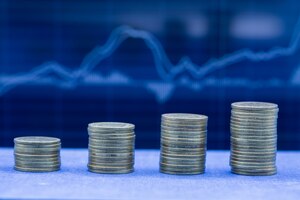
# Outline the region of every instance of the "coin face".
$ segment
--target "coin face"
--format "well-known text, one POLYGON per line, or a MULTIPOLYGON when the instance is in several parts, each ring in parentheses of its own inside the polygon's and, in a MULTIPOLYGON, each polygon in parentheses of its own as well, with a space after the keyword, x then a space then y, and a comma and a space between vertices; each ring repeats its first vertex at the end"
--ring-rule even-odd
POLYGON ((263 102, 247 101, 249 102, 236 102, 231 104, 231 107, 234 109, 251 110, 260 110, 277 109, 278 107, 278 105, 273 103, 263 102))
POLYGON ((14 142, 18 144, 27 144, 31 145, 36 144, 55 144, 60 143, 60 139, 52 137, 36 136, 27 136, 25 137, 18 137, 14 139, 14 142))
POLYGON ((167 113, 162 115, 162 119, 177 120, 192 120, 190 121, 197 120, 207 120, 208 118, 207 116, 203 115, 194 114, 186 113, 167 113))
POLYGON ((135 128, 135 126, 134 125, 129 123, 115 122, 93 122, 95 123, 91 123, 87 126, 90 128, 95 129, 103 129, 101 130, 110 129, 120 129, 124 130, 124 129, 128 130, 128 129, 130 130, 135 128))

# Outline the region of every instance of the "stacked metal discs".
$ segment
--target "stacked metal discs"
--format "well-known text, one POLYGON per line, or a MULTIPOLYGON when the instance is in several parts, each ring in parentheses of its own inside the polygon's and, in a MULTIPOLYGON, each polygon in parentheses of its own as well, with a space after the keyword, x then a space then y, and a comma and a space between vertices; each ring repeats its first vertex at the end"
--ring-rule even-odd
POLYGON ((203 115, 192 114, 178 113, 163 114, 161 121, 161 142, 160 165, 160 172, 170 174, 183 174, 181 175, 199 174, 204 173, 205 169, 206 151, 206 145, 207 125, 208 117, 203 115))
POLYGON ((277 105, 272 103, 256 102, 238 102, 232 104, 230 129, 231 127, 231 155, 230 159, 231 171, 234 173, 244 175, 272 175, 277 173, 276 165, 277 135, 277 124, 278 112, 279 110, 277 105))
POLYGON ((46 172, 55 171, 59 170, 61 165, 60 156, 60 152, 61 144, 60 139, 51 137, 45 137, 30 136, 26 137, 19 137, 14 139, 15 146, 14 147, 15 169, 19 171, 32 172, 46 172))
POLYGON ((125 173, 129 173, 134 171, 134 157, 135 135, 134 131, 135 125, 127 123, 109 122, 97 122, 95 123, 91 123, 88 125, 89 143, 89 158, 88 167, 89 171, 97 173, 111 173, 116 174, 125 173))

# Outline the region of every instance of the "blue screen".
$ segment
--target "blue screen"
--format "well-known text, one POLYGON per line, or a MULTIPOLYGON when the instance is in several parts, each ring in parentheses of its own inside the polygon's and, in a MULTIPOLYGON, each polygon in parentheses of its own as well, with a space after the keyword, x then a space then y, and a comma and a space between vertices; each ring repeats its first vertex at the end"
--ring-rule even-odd
POLYGON ((159 148, 161 114, 172 112, 195 113, 208 115, 208 149, 228 149, 230 144, 230 119, 231 103, 238 101, 260 101, 277 103, 279 107, 278 132, 278 149, 300 149, 300 3, 295 0, 278 1, 254 0, 218 0, 206 1, 182 0, 166 1, 161 0, 125 1, 97 1, 27 0, 23 1, 11 0, 0 0, 0 146, 12 146, 14 137, 28 135, 47 135, 61 138, 64 147, 87 147, 87 123, 98 121, 109 121, 128 122, 136 125, 136 148, 159 148))

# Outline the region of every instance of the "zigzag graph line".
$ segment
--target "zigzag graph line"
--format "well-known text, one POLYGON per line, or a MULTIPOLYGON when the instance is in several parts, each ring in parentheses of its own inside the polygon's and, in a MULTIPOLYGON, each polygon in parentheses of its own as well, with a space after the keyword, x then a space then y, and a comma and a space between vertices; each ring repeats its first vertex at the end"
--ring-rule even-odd
MULTIPOLYGON (((55 62, 47 62, 35 68, 29 72, 11 75, 3 74, 0 77, 0 96, 17 86, 28 84, 44 84, 55 85, 64 88, 73 88, 82 83, 91 73, 99 63, 114 53, 124 41, 130 38, 141 39, 145 42, 146 46, 151 50, 154 59, 157 72, 164 83, 168 83, 170 92, 173 88, 172 81, 175 81, 175 77, 183 73, 188 73, 199 82, 204 81, 205 76, 218 70, 223 69, 232 65, 246 60, 255 62, 271 60, 280 56, 286 56, 291 55, 299 49, 300 43, 300 17, 295 28, 294 33, 287 47, 275 47, 268 51, 260 52, 255 52, 248 49, 244 49, 224 56, 218 59, 212 59, 202 65, 198 65, 194 63, 187 57, 183 57, 178 64, 172 64, 160 42, 156 37, 147 31, 137 30, 127 26, 123 26, 115 29, 111 34, 107 42, 102 46, 96 46, 91 52, 86 55, 78 69, 72 70, 55 62), (60 77, 62 81, 58 82, 50 78, 50 73, 53 73, 60 77)), ((114 80, 123 84, 135 81, 118 74, 114 80)), ((161 98, 159 99, 164 100, 170 96, 170 94, 161 94, 166 91, 166 86, 164 90, 160 92, 161 98)), ((102 79, 99 83, 104 84, 113 83, 102 79)), ((150 90, 152 85, 147 85, 150 90)), ((156 88, 151 89, 156 90, 160 90, 156 88)))

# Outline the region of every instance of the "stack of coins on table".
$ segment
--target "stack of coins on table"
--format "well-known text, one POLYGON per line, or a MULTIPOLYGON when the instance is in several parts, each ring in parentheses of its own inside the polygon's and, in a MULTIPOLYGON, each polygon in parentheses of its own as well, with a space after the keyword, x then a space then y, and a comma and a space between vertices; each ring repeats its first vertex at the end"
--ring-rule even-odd
POLYGON ((238 102, 232 104, 231 119, 230 127, 231 131, 231 154, 230 159, 231 171, 236 174, 245 175, 272 175, 277 173, 276 164, 277 138, 277 124, 278 112, 279 110, 277 105, 272 103, 258 102, 238 102))
POLYGON ((14 139, 15 146, 14 147, 15 169, 19 171, 32 172, 46 172, 55 171, 59 170, 61 165, 60 156, 60 152, 61 144, 60 139, 51 137, 33 136, 26 137, 19 137, 14 139))
POLYGON ((160 172, 170 174, 180 174, 184 175, 199 174, 204 173, 205 169, 206 151, 206 145, 207 125, 208 117, 203 115, 180 113, 172 113, 168 114, 163 114, 161 121, 161 142, 160 165, 160 172))
POLYGON ((134 131, 135 125, 127 123, 109 122, 96 122, 88 124, 89 144, 89 158, 88 167, 89 171, 97 173, 110 173, 112 174, 129 173, 134 171, 134 157, 135 135, 134 131))

